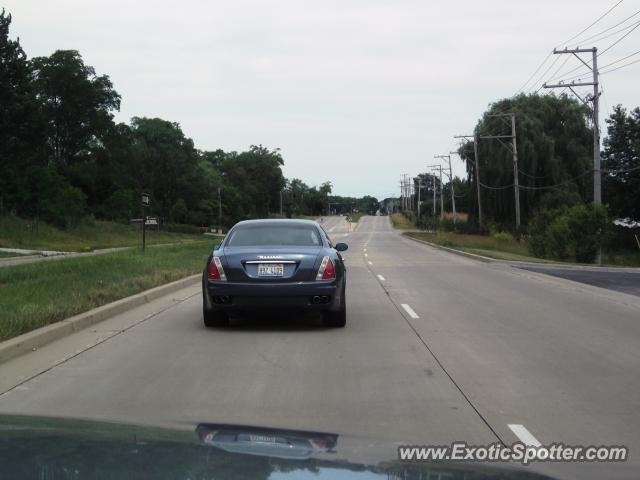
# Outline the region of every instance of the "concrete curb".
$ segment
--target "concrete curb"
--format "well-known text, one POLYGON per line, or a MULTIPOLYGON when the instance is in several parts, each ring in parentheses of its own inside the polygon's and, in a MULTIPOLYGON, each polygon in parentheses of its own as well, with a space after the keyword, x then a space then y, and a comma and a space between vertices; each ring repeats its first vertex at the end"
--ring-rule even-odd
POLYGON ((0 343, 0 364, 26 353, 37 349, 47 344, 90 326, 171 293, 198 283, 202 274, 196 274, 167 284, 156 287, 93 309, 50 325, 45 326, 10 339, 0 343))
POLYGON ((416 242, 422 243, 431 247, 449 252, 458 255, 470 258, 479 261, 486 263, 493 263, 497 262, 506 263, 503 261, 471 253, 466 252, 443 246, 436 244, 407 235, 402 235, 402 237, 410 239, 416 242))
POLYGON ((403 238, 408 238, 414 241, 455 254, 486 263, 497 263, 522 268, 529 267, 543 269, 583 270, 591 271, 608 272, 640 273, 640 268, 635 267, 603 266, 591 265, 569 264, 546 262, 530 262, 515 260, 507 260, 497 259, 467 252, 439 245, 407 235, 401 234, 403 238))

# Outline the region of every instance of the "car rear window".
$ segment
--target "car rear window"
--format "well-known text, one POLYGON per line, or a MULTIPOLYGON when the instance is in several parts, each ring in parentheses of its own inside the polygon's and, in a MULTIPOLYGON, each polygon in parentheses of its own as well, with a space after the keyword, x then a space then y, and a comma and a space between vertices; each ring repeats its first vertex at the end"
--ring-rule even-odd
POLYGON ((322 243, 318 230, 314 226, 298 225, 267 225, 261 226, 258 225, 254 226, 244 226, 235 228, 231 233, 225 245, 234 247, 241 246, 320 246, 322 243))

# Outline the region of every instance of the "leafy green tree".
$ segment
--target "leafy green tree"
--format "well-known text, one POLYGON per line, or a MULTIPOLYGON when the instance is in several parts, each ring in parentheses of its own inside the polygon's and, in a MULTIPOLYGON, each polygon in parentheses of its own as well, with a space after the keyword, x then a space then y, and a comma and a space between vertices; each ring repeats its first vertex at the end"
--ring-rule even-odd
MULTIPOLYGON (((522 95, 502 100, 490 105, 474 129, 479 136, 511 134, 510 124, 502 117, 493 116, 500 113, 511 112, 516 113, 516 130, 517 138, 521 217, 525 225, 532 212, 544 204, 592 200, 591 166, 592 158, 592 135, 588 124, 589 110, 576 100, 565 95, 522 95), (556 196, 557 191, 564 191, 564 197, 556 196)), ((487 219, 507 228, 513 228, 515 208, 512 152, 499 140, 480 139, 478 144, 483 213, 487 219)), ((467 165, 471 192, 476 190, 473 149, 472 145, 467 144, 460 149, 468 160, 467 165)), ((476 195, 470 195, 471 217, 477 218, 476 195)))
POLYGON ((0 210, 13 210, 20 214, 31 214, 34 208, 28 202, 31 174, 37 178, 37 170, 45 167, 44 143, 38 110, 30 79, 31 71, 26 55, 22 48, 18 39, 12 41, 9 37, 9 29, 13 18, 3 10, 0 14, 0 210))
POLYGON ((192 140, 186 137, 178 124, 157 118, 144 118, 134 117, 131 124, 133 140, 132 150, 137 177, 141 191, 147 191, 153 195, 153 211, 163 217, 171 217, 170 212, 180 197, 184 199, 184 191, 188 186, 188 181, 184 180, 196 168, 198 157, 192 140))
POLYGON ((603 178, 603 198, 609 204, 612 214, 619 217, 630 217, 640 221, 640 107, 628 112, 618 104, 614 109, 610 117, 606 120, 608 133, 608 137, 604 140, 603 167, 606 171, 603 178))
POLYGON ((114 89, 109 77, 105 75, 97 76, 94 68, 85 64, 79 52, 75 50, 58 50, 48 57, 35 57, 31 62, 34 78, 33 85, 47 124, 48 146, 52 159, 60 165, 71 165, 86 158, 88 152, 97 147, 106 131, 113 126, 113 111, 120 108, 120 96, 114 89))

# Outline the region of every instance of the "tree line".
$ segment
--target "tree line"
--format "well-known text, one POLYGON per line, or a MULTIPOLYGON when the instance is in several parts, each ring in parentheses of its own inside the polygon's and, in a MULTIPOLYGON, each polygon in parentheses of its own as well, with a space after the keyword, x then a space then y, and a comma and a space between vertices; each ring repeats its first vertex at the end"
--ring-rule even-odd
MULTIPOLYGON (((525 231, 539 211, 554 210, 592 203, 593 199, 593 136, 591 124, 591 112, 587 106, 567 95, 520 95, 492 103, 476 124, 474 132, 479 138, 477 148, 481 202, 484 224, 498 230, 510 230, 514 229, 515 209, 513 157, 510 138, 481 138, 492 136, 507 136, 511 134, 510 119, 499 115, 506 113, 515 113, 518 160, 518 178, 522 224, 525 231)), ((602 199, 610 216, 626 218, 640 219, 640 107, 629 111, 618 104, 606 120, 607 130, 601 154, 602 184, 602 199)), ((456 177, 453 181, 457 211, 469 212, 469 221, 478 227, 477 175, 473 140, 468 140, 459 147, 458 154, 465 161, 467 176, 462 179, 456 177)), ((451 183, 444 178, 442 187, 436 174, 426 173, 414 177, 414 190, 421 186, 422 213, 426 219, 433 210, 433 188, 439 196, 442 190, 445 211, 451 211, 451 183)), ((439 197, 435 207, 439 211, 439 197)))
POLYGON ((255 144, 246 151, 199 150, 176 122, 157 118, 135 117, 128 124, 114 122, 114 113, 119 111, 121 98, 107 75, 97 73, 76 50, 58 50, 49 56, 28 58, 17 39, 13 40, 8 36, 12 17, 3 10, 0 16, 0 212, 45 220, 63 226, 74 224, 86 216, 117 221, 126 221, 141 215, 141 193, 150 193, 152 205, 147 213, 163 218, 166 222, 204 226, 221 224, 229 225, 239 220, 272 215, 320 215, 327 212, 332 186, 328 181, 318 187, 306 185, 301 179, 286 179, 281 171, 284 161, 280 150, 255 144))

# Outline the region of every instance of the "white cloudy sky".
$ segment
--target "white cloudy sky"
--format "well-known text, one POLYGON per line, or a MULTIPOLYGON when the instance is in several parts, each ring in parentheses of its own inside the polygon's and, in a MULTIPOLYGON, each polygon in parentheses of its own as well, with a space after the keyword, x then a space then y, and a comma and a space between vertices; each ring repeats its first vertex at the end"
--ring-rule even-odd
MULTIPOLYGON (((377 0, 271 1, 233 0, 138 1, 42 0, 4 0, 1 4, 13 15, 12 36, 19 36, 28 56, 47 55, 58 49, 77 49, 99 74, 108 74, 123 99, 118 121, 127 121, 133 116, 156 116, 180 123, 199 149, 241 150, 258 143, 282 149, 287 177, 298 177, 312 185, 331 180, 336 194, 385 196, 397 192, 400 174, 422 172, 435 154, 447 153, 454 147, 453 134, 468 133, 489 102, 515 94, 552 48, 584 29, 618 0, 511 0, 479 1, 377 0)), ((602 77, 604 111, 619 103, 629 107, 640 105, 640 63, 602 77)), ((639 0, 625 0, 581 38, 603 31, 640 10, 639 0)), ((600 58, 603 65, 640 50, 640 27, 600 58)), ((602 49, 629 30, 596 43, 602 49)), ((453 172, 463 176, 465 167, 455 158, 453 172)), ((570 58, 560 74, 580 64, 570 58)), ((640 20, 639 14, 618 28, 640 20)))

